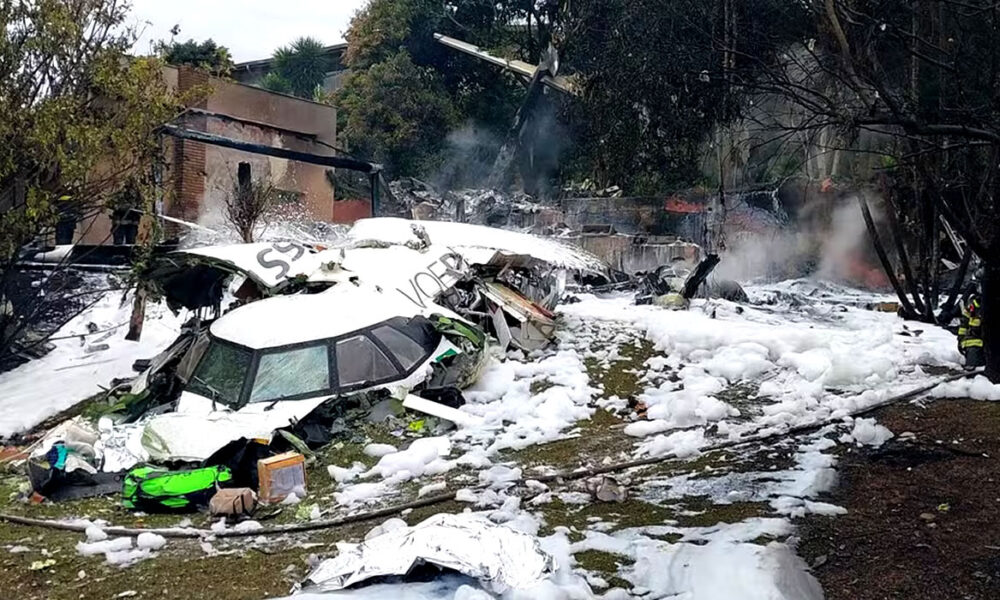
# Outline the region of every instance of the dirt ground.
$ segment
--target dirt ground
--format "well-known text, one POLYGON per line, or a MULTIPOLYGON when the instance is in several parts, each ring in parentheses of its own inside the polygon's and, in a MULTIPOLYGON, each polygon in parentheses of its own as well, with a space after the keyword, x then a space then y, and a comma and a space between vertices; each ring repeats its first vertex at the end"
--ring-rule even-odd
POLYGON ((802 525, 799 552, 813 568, 829 600, 877 600, 900 599, 983 600, 1000 598, 1000 403, 961 401, 936 401, 923 408, 911 405, 888 408, 876 416, 898 436, 877 450, 845 452, 839 464, 840 482, 830 501, 849 509, 847 516, 809 518, 802 525))

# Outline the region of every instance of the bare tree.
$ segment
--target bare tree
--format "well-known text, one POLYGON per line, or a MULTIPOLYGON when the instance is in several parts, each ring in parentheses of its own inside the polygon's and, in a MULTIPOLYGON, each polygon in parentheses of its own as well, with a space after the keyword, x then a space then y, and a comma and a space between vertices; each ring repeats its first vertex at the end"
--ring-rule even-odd
MULTIPOLYGON (((795 106, 802 117, 788 127, 789 137, 834 128, 843 147, 850 152, 878 154, 879 162, 854 181, 878 189, 887 200, 889 236, 877 231, 865 201, 860 204, 884 269, 901 302, 906 317, 935 323, 941 319, 938 304, 942 253, 950 245, 960 253, 963 275, 974 253, 984 265, 983 293, 984 335, 988 377, 1000 381, 1000 231, 995 216, 1000 206, 1000 46, 1000 5, 991 0, 813 0, 807 3, 814 24, 808 40, 786 54, 780 68, 763 68, 746 84, 795 106), (895 265, 882 240, 892 241, 896 256, 895 265), (874 147, 861 142, 872 135, 880 140, 874 147)), ((953 304, 958 290, 953 286, 947 301, 953 304)))
POLYGON ((251 244, 254 240, 254 232, 274 206, 277 195, 276 189, 269 181, 261 179, 251 179, 250 163, 239 163, 237 180, 230 194, 225 197, 225 215, 227 220, 234 228, 244 242, 251 244))

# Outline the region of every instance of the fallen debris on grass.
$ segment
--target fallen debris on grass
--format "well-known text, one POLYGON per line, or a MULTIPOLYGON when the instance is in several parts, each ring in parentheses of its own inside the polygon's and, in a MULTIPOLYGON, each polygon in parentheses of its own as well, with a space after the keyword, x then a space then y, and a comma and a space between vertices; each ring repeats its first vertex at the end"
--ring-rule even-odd
POLYGON ((368 580, 392 576, 411 577, 428 567, 457 572, 475 578, 489 591, 499 594, 512 590, 525 590, 536 586, 554 570, 553 558, 543 551, 533 537, 506 527, 492 523, 481 516, 466 514, 453 515, 439 514, 411 528, 404 524, 366 537, 362 544, 339 544, 337 556, 322 563, 307 577, 302 589, 306 592, 329 592, 353 587, 368 580))

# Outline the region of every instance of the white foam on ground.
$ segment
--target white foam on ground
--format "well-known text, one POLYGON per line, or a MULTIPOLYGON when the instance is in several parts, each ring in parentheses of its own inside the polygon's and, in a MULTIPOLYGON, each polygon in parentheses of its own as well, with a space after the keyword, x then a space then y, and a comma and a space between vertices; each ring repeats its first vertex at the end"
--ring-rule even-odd
POLYGON ((148 304, 140 342, 131 342, 124 339, 132 309, 131 295, 122 303, 121 292, 108 292, 91 307, 64 325, 53 337, 58 338, 88 333, 88 324, 93 323, 99 331, 120 325, 109 338, 98 343, 109 345, 108 349, 89 353, 85 350, 101 336, 78 337, 53 341, 55 348, 47 354, 0 375, 0 439, 31 428, 48 418, 107 388, 113 378, 136 376, 131 364, 138 358, 152 358, 176 339, 184 319, 173 316, 163 305, 148 304))
MULTIPOLYGON (((607 395, 589 377, 585 360, 610 368, 621 368, 622 347, 648 337, 659 353, 640 368, 648 419, 629 424, 624 432, 637 438, 632 455, 694 455, 715 441, 827 420, 836 422, 794 449, 794 468, 764 473, 728 473, 718 477, 679 476, 642 485, 634 491, 650 501, 655 493, 669 499, 692 495, 707 495, 715 502, 769 502, 776 515, 709 527, 681 528, 664 523, 609 533, 614 523, 591 523, 582 542, 571 544, 565 529, 540 541, 564 567, 540 589, 514 592, 509 598, 593 598, 585 580, 574 573, 572 554, 589 548, 618 553, 635 561, 620 573, 645 597, 675 597, 687 600, 812 600, 821 598, 815 581, 788 546, 778 542, 763 546, 747 543, 763 534, 781 538, 792 534, 792 519, 805 514, 839 515, 844 511, 820 498, 836 481, 830 437, 843 433, 850 443, 883 444, 892 434, 871 419, 846 419, 847 414, 932 380, 919 365, 960 366, 954 336, 937 327, 905 323, 894 315, 861 310, 867 296, 845 290, 818 287, 826 300, 795 306, 783 299, 793 294, 814 298, 807 283, 794 282, 747 289, 753 297, 774 296, 774 305, 742 308, 727 302, 696 301, 692 310, 679 312, 633 305, 629 296, 602 298, 583 295, 580 303, 563 306, 559 349, 527 356, 519 352, 492 357, 480 380, 465 393, 468 403, 460 409, 481 418, 483 425, 459 429, 443 437, 418 439, 407 446, 370 445, 365 453, 379 459, 374 469, 333 465, 327 470, 338 485, 334 500, 349 511, 384 500, 408 480, 417 480, 421 496, 443 489, 428 479, 457 467, 472 469, 456 498, 474 511, 484 508, 492 520, 537 535, 540 520, 530 510, 553 498, 576 504, 592 502, 589 494, 558 487, 534 504, 507 495, 509 483, 523 474, 499 451, 524 448, 567 437, 579 421, 589 418, 598 406, 624 408, 625 400, 607 395), (735 383, 751 383, 760 390, 737 408, 719 397, 735 383), (679 533, 682 541, 670 545, 654 536, 679 533)), ((475 588, 454 583, 450 586, 394 586, 380 590, 398 597, 478 599, 475 588)), ((135 560, 154 549, 146 543, 135 549, 128 538, 81 543, 80 552, 104 553, 109 562, 135 560)), ((938 386, 935 395, 1000 400, 1000 387, 979 379, 938 386)), ((51 377, 51 369, 15 376, 24 391, 38 382, 58 380, 61 396, 86 396, 76 393, 104 381, 89 373, 87 384, 51 377)), ((0 434, 7 420, 30 422, 34 416, 6 414, 5 376, 0 376, 0 434)), ((126 375, 137 353, 131 346, 121 360, 126 375)), ((377 587, 343 593, 342 597, 363 598, 377 587)), ((605 598, 634 597, 623 590, 611 590, 605 598)), ((256 522, 244 522, 236 529, 260 527, 256 522)))
POLYGON ((1000 384, 993 384, 985 376, 978 375, 973 378, 954 381, 941 384, 930 392, 930 396, 941 398, 969 398, 990 401, 1000 401, 1000 384))

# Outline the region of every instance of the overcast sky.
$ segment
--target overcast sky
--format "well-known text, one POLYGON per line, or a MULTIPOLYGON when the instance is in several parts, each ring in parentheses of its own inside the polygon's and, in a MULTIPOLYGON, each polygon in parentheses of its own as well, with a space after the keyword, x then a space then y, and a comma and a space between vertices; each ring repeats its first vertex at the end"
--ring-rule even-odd
POLYGON ((311 36, 327 44, 341 43, 351 17, 368 0, 133 0, 134 18, 145 30, 136 47, 136 53, 150 52, 150 42, 170 38, 170 29, 177 23, 181 29, 178 39, 185 41, 190 38, 200 41, 209 38, 229 48, 235 61, 239 62, 269 57, 277 47, 284 45, 301 36, 311 36))

